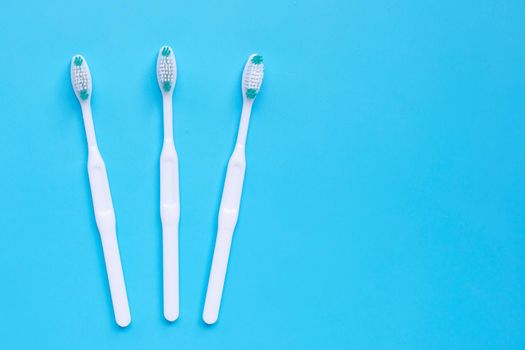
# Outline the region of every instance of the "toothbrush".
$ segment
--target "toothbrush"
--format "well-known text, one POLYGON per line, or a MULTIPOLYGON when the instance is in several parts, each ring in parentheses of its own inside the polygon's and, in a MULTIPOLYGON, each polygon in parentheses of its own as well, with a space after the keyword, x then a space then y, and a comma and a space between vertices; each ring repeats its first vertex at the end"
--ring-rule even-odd
POLYGON ((130 313, 116 234, 116 222, 105 164, 98 149, 90 105, 92 88, 92 81, 90 71, 86 61, 81 55, 76 55, 72 58, 71 67, 71 80, 74 91, 81 106, 88 146, 88 172, 96 221, 100 235, 103 249, 115 319, 117 324, 121 327, 127 327, 131 321, 130 313))
POLYGON ((253 103, 260 89, 264 74, 263 56, 253 53, 249 58, 243 71, 242 84, 243 104, 241 117, 236 144, 228 164, 219 212, 218 229, 203 314, 204 323, 212 324, 217 321, 219 312, 229 255, 233 233, 237 222, 241 198, 246 165, 245 154, 245 146, 250 116, 253 103))
POLYGON ((178 256, 178 235, 180 212, 178 166, 178 158, 174 144, 173 133, 172 98, 177 74, 175 57, 172 49, 168 46, 163 46, 159 52, 157 62, 157 77, 159 86, 162 93, 163 101, 164 138, 160 161, 160 206, 162 227, 163 253, 163 280, 164 314, 165 319, 172 322, 179 317, 179 279, 178 256))

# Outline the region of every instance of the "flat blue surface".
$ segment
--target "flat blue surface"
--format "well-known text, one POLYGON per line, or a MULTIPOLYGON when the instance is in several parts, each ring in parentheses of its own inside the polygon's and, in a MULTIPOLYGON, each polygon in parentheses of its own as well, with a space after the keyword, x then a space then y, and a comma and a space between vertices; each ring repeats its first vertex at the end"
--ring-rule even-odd
POLYGON ((2 1, 0 13, 0 161, 1 227, 0 242, 0 349, 525 349, 525 335, 525 9, 525 1, 334 0, 204 1, 2 1), (215 236, 217 214, 227 161, 233 147, 241 108, 240 75, 247 56, 254 51, 265 55, 266 78, 254 108, 247 150, 248 167, 240 218, 235 237, 219 323, 211 328, 202 324, 201 315, 215 236), (93 214, 86 169, 87 152, 80 109, 69 82, 69 62, 75 52, 85 55, 94 77, 93 110, 99 145, 107 166, 117 218, 119 240, 133 320, 129 329, 121 330, 114 323, 101 248, 93 214), (163 321, 161 298, 161 240, 159 210, 159 158, 162 134, 161 99, 155 76, 156 53, 163 43, 174 46, 179 72, 174 98, 174 132, 180 160, 181 198, 180 251, 181 281, 181 317, 174 325, 163 321))

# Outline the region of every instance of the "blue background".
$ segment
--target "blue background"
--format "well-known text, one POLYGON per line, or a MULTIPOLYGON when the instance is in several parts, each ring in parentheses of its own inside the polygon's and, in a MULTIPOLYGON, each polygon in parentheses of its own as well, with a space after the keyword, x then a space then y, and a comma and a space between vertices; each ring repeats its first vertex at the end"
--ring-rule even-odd
POLYGON ((365 0, 171 1, 3 1, 0 16, 1 211, 0 258, 0 349, 525 349, 525 150, 525 2, 518 0, 496 1, 365 0), (266 79, 254 107, 247 151, 248 166, 240 218, 235 237, 219 323, 209 328, 200 321, 215 235, 217 214, 227 161, 232 150, 241 108, 240 77, 246 58, 254 51, 266 56, 266 79), (181 287, 181 318, 171 325, 162 318, 158 160, 162 144, 161 99, 155 76, 156 53, 163 43, 174 46, 179 72, 174 98, 174 133, 180 159, 181 206, 180 245, 181 287), (93 111, 100 149, 106 161, 118 223, 118 234, 133 320, 129 329, 119 329, 114 323, 101 248, 93 214, 86 170, 87 153, 80 109, 69 82, 69 62, 74 53, 85 54, 93 75, 93 111))

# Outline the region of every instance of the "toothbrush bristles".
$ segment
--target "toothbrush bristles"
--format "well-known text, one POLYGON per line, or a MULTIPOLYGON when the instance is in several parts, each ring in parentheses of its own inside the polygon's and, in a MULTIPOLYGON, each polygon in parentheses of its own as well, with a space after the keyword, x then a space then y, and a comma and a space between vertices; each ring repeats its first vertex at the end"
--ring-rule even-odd
POLYGON ((172 54, 172 50, 167 45, 161 49, 161 53, 158 58, 157 72, 159 84, 160 84, 163 91, 168 92, 171 90, 174 84, 175 76, 175 62, 174 57, 172 54))
POLYGON ((263 56, 257 54, 251 56, 245 68, 243 76, 243 85, 246 97, 250 99, 254 99, 257 95, 260 89, 264 75, 264 71, 263 56))
POLYGON ((75 88, 75 91, 82 100, 88 99, 89 95, 89 74, 85 66, 84 59, 80 56, 76 56, 73 61, 72 72, 73 84, 75 88))

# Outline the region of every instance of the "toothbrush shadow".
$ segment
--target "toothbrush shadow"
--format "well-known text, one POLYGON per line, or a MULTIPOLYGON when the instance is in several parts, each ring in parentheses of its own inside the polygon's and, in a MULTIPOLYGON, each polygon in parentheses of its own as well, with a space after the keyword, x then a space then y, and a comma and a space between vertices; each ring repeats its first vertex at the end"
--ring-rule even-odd
MULTIPOLYGON (((223 185, 225 180, 228 162, 227 161, 223 168, 222 175, 220 183, 220 188, 216 196, 216 208, 215 213, 216 213, 213 225, 212 224, 211 230, 213 239, 211 240, 209 248, 208 259, 206 266, 206 271, 202 289, 201 300, 202 300, 200 314, 200 328, 206 329, 210 329, 215 327, 219 321, 219 320, 212 324, 206 324, 202 318, 202 315, 204 308, 211 269, 214 253, 217 238, 218 224, 217 218, 220 207, 222 196, 223 189, 223 185)), ((221 301, 221 307, 224 303, 224 294, 226 293, 228 277, 228 273, 226 273, 225 280, 223 288, 223 297, 221 301)), ((234 249, 234 238, 231 244, 231 249, 234 249)), ((231 262, 231 255, 230 260, 231 262)))
MULTIPOLYGON (((198 311, 200 322, 198 322, 201 329, 212 329, 216 327, 218 321, 212 324, 208 324, 203 320, 202 316, 204 308, 207 291, 213 258, 215 245, 216 244, 218 225, 217 220, 215 219, 210 231, 213 232, 213 238, 210 243, 208 250, 209 251, 208 256, 207 263, 205 266, 206 271, 203 279, 201 291, 201 307, 199 311, 198 311)), ((216 212, 218 212, 220 205, 222 194, 222 187, 218 192, 216 201, 217 203, 216 208, 217 208, 216 212)), ((224 167, 221 184, 224 182, 226 171, 226 167, 224 167)))
POLYGON ((78 115, 81 117, 78 119, 82 120, 82 116, 80 110, 77 98, 74 92, 70 82, 70 68, 69 61, 64 70, 63 77, 61 81, 70 83, 58 84, 59 88, 57 92, 57 99, 64 103, 64 96, 67 96, 67 111, 73 114, 78 115))
MULTIPOLYGON (((112 328, 120 332, 127 332, 131 325, 123 328, 119 326, 115 321, 115 317, 111 297, 106 265, 103 253, 103 249, 98 228, 93 210, 93 205, 89 179, 87 172, 87 152, 84 152, 79 163, 84 165, 78 170, 78 176, 83 176, 84 188, 82 196, 89 216, 89 223, 90 229, 93 234, 90 240, 96 255, 93 260, 97 260, 98 268, 102 287, 97 298, 104 298, 108 315, 107 319, 112 328)), ((82 143, 86 145, 84 125, 81 110, 76 96, 70 84, 59 84, 58 97, 63 101, 65 96, 67 96, 67 114, 74 116, 79 132, 78 138, 82 138, 82 143)), ((68 59, 68 63, 65 66, 62 81, 70 81, 70 63, 68 59)))
MULTIPOLYGON (((217 235, 218 227, 218 222, 217 220, 221 202, 223 189, 227 171, 229 158, 234 148, 236 141, 236 136, 238 132, 239 124, 239 117, 243 104, 243 98, 241 93, 239 93, 239 89, 236 85, 231 88, 232 96, 236 96, 232 103, 232 110, 239 111, 239 112, 233 114, 237 124, 236 128, 230 132, 230 141, 231 139, 230 150, 226 157, 226 161, 223 167, 219 190, 217 194, 215 216, 214 223, 212 229, 213 239, 210 244, 208 259, 208 263, 206 266, 207 271, 203 283, 201 301, 202 299, 202 306, 200 312, 200 328, 207 329, 213 329, 219 322, 219 318, 214 324, 208 324, 204 322, 202 318, 210 275, 217 235)), ((226 293, 228 278, 228 273, 226 273, 223 289, 223 296, 221 302, 221 309, 224 305, 224 296, 226 293)), ((234 243, 235 239, 233 238, 231 243, 230 252, 234 249, 234 243)), ((238 75, 240 80, 242 80, 243 70, 241 69, 238 75)), ((231 261, 231 254, 230 256, 230 263, 231 261)))
MULTIPOLYGON (((160 156, 162 148, 162 141, 155 155, 156 159, 154 167, 155 171, 156 181, 154 202, 156 203, 154 216, 156 217, 156 225, 155 236, 157 247, 157 271, 159 271, 158 280, 158 308, 161 321, 166 324, 170 324, 172 322, 167 321, 164 316, 164 305, 163 301, 164 296, 163 289, 163 254, 162 231, 162 224, 160 218, 160 156)), ((155 55, 151 61, 150 67, 145 75, 146 83, 145 83, 147 95, 151 97, 151 104, 153 108, 153 114, 151 117, 157 122, 157 136, 155 139, 162 140, 163 128, 163 120, 162 122, 163 113, 162 108, 158 107, 162 97, 159 91, 156 75, 152 73, 156 71, 156 62, 157 56, 155 55)))
MULTIPOLYGON (((160 205, 160 157, 163 146, 163 112, 162 103, 163 97, 158 84, 156 72, 157 66, 157 54, 155 54, 145 78, 146 93, 151 97, 151 104, 153 109, 153 113, 152 117, 157 121, 157 129, 158 131, 156 139, 161 141, 156 154, 155 171, 156 180, 155 197, 156 221, 156 225, 157 255, 157 271, 160 271, 158 282, 159 289, 158 296, 158 310, 163 323, 167 325, 173 325, 179 320, 180 316, 174 321, 167 320, 164 316, 164 301, 163 252, 162 223, 160 215, 161 210, 160 205)), ((177 95, 177 90, 175 87, 172 98, 175 99, 177 95)), ((179 281, 180 279, 180 267, 179 269, 179 281)), ((179 245, 180 248, 180 240, 179 245)))

